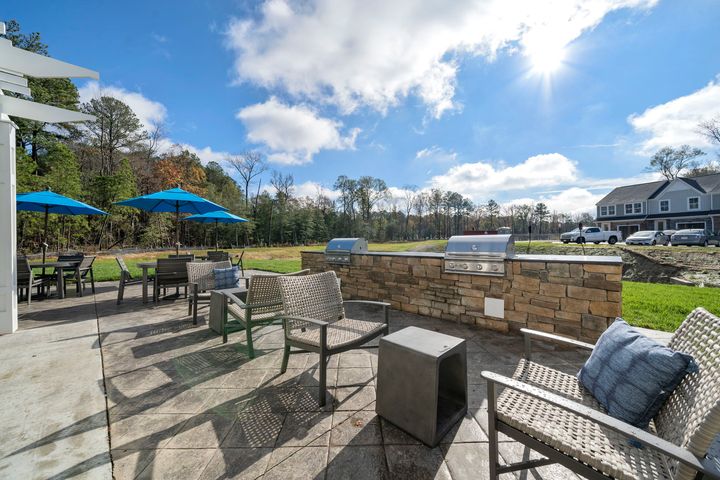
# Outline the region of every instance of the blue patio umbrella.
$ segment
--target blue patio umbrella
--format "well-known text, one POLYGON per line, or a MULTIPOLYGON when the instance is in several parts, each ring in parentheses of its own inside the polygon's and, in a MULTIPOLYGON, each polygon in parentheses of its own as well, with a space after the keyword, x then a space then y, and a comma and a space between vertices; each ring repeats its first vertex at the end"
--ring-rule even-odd
POLYGON ((215 250, 218 250, 218 223, 235 223, 248 222, 248 220, 233 214, 226 211, 212 211, 207 213, 192 215, 185 218, 182 220, 188 221, 192 221, 200 223, 215 223, 215 250))
POLYGON ((22 193, 16 194, 16 209, 22 211, 31 211, 44 212, 44 233, 42 253, 44 263, 46 258, 47 238, 48 220, 49 214, 74 215, 106 215, 108 213, 84 203, 62 195, 58 194, 48 189, 43 191, 22 193))
POLYGON ((180 213, 202 214, 214 211, 223 211, 228 209, 199 196, 186 191, 179 187, 133 198, 115 203, 116 205, 127 206, 150 212, 174 212, 176 217, 176 254, 179 253, 179 241, 180 231, 179 227, 180 213))

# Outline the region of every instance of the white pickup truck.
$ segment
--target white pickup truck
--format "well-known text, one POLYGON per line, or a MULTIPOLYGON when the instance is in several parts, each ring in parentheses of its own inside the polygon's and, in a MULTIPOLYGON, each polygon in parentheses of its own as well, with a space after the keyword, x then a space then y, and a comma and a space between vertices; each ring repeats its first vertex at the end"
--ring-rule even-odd
POLYGON ((597 227, 584 227, 582 231, 578 228, 571 231, 563 233, 560 238, 562 242, 566 244, 571 242, 578 243, 593 243, 598 244, 602 242, 606 242, 612 244, 622 240, 622 233, 619 231, 604 231, 597 227))

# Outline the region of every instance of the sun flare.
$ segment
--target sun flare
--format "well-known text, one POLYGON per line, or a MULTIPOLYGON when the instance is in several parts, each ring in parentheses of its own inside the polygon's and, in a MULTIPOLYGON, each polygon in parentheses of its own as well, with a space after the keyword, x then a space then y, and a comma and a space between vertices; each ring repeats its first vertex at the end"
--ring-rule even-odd
POLYGON ((529 55, 533 70, 544 75, 549 75, 555 72, 562 67, 566 56, 565 48, 561 46, 559 47, 547 45, 541 48, 534 49, 534 51, 529 55))

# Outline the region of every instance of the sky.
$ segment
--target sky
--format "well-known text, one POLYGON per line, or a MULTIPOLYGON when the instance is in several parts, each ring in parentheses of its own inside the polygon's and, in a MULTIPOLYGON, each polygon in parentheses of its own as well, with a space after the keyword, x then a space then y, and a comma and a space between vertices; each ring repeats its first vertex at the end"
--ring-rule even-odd
POLYGON ((669 1, 645 0, 559 0, 548 3, 531 0, 443 1, 383 0, 157 1, 3 1, 0 18, 19 20, 24 32, 38 31, 55 58, 99 71, 100 82, 77 80, 83 102, 107 93, 129 103, 146 127, 164 124, 168 145, 180 143, 208 163, 248 150, 260 150, 267 158, 270 168, 294 176, 297 195, 335 194, 332 187, 338 175, 381 177, 398 199, 406 188, 455 190, 480 204, 492 199, 504 205, 544 201, 553 210, 571 213, 594 211, 594 204, 614 186, 653 180, 655 175, 646 171, 650 156, 661 147, 688 144, 704 149, 711 158, 716 150, 698 132, 697 123, 720 115, 720 5, 717 0, 669 1))

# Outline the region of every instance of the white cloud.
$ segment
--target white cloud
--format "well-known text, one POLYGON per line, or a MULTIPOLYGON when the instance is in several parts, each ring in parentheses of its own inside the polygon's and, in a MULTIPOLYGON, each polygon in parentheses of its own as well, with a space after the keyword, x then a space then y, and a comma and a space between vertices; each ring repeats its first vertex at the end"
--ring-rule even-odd
POLYGON ((451 150, 445 150, 437 145, 417 151, 415 156, 416 160, 429 161, 433 163, 451 163, 456 161, 457 157, 457 153, 451 150))
POLYGON ((312 181, 306 181, 306 182, 299 184, 294 187, 294 195, 301 198, 308 197, 315 199, 320 194, 325 196, 335 201, 340 195, 339 191, 333 190, 320 184, 320 183, 312 181))
POLYGON ((457 106, 454 99, 456 78, 461 58, 465 54, 481 56, 492 62, 500 50, 519 51, 527 55, 551 44, 553 48, 561 48, 599 24, 608 12, 624 8, 650 9, 658 0, 567 0, 549 3, 532 0, 445 1, 385 0, 316 0, 312 1, 268 0, 262 5, 258 19, 232 19, 227 30, 227 45, 236 53, 235 72, 237 81, 247 81, 268 88, 279 88, 295 96, 336 105, 346 113, 364 105, 383 113, 410 95, 418 96, 436 118, 457 106))
POLYGON ((97 99, 103 96, 107 96, 115 98, 127 104, 133 111, 145 129, 149 130, 165 121, 167 116, 167 109, 162 103, 155 101, 149 99, 139 92, 132 92, 120 87, 114 86, 102 85, 96 81, 89 81, 78 89, 80 97, 80 101, 84 103, 88 102, 92 99, 97 99))
POLYGON ((360 129, 351 129, 344 135, 340 132, 343 123, 319 116, 312 108, 302 105, 288 106, 272 96, 267 102, 246 106, 235 115, 245 126, 248 132, 247 137, 251 142, 265 145, 270 149, 268 161, 286 165, 300 165, 312 162, 313 156, 323 149, 343 150, 354 148, 355 141, 360 129))
POLYGON ((575 162, 558 153, 552 153, 533 156, 514 166, 503 166, 497 167, 485 162, 465 163, 452 167, 444 174, 432 177, 429 183, 432 187, 447 190, 451 190, 473 198, 485 198, 497 192, 553 186, 570 183, 578 178, 577 166, 575 162))
POLYGON ((636 132, 646 137, 641 144, 639 154, 648 155, 665 146, 678 146, 684 144, 700 147, 706 147, 710 145, 709 140, 698 132, 698 125, 701 121, 708 120, 720 114, 720 75, 716 80, 712 81, 706 86, 688 95, 677 98, 666 103, 651 107, 640 114, 634 114, 628 117, 628 121, 636 132))
POLYGON ((551 212, 556 211, 560 213, 573 214, 589 213, 594 214, 596 210, 595 205, 608 192, 600 193, 594 193, 587 189, 576 187, 572 187, 554 194, 550 194, 540 195, 536 197, 528 197, 515 199, 507 202, 503 202, 503 206, 526 204, 536 204, 541 202, 546 204, 551 212))
POLYGON ((192 145, 183 143, 184 144, 180 144, 180 148, 186 149, 200 158, 201 162, 205 165, 210 162, 214 162, 218 163, 222 165, 225 159, 229 154, 228 152, 220 151, 214 151, 211 147, 207 146, 202 148, 198 148, 192 145))

